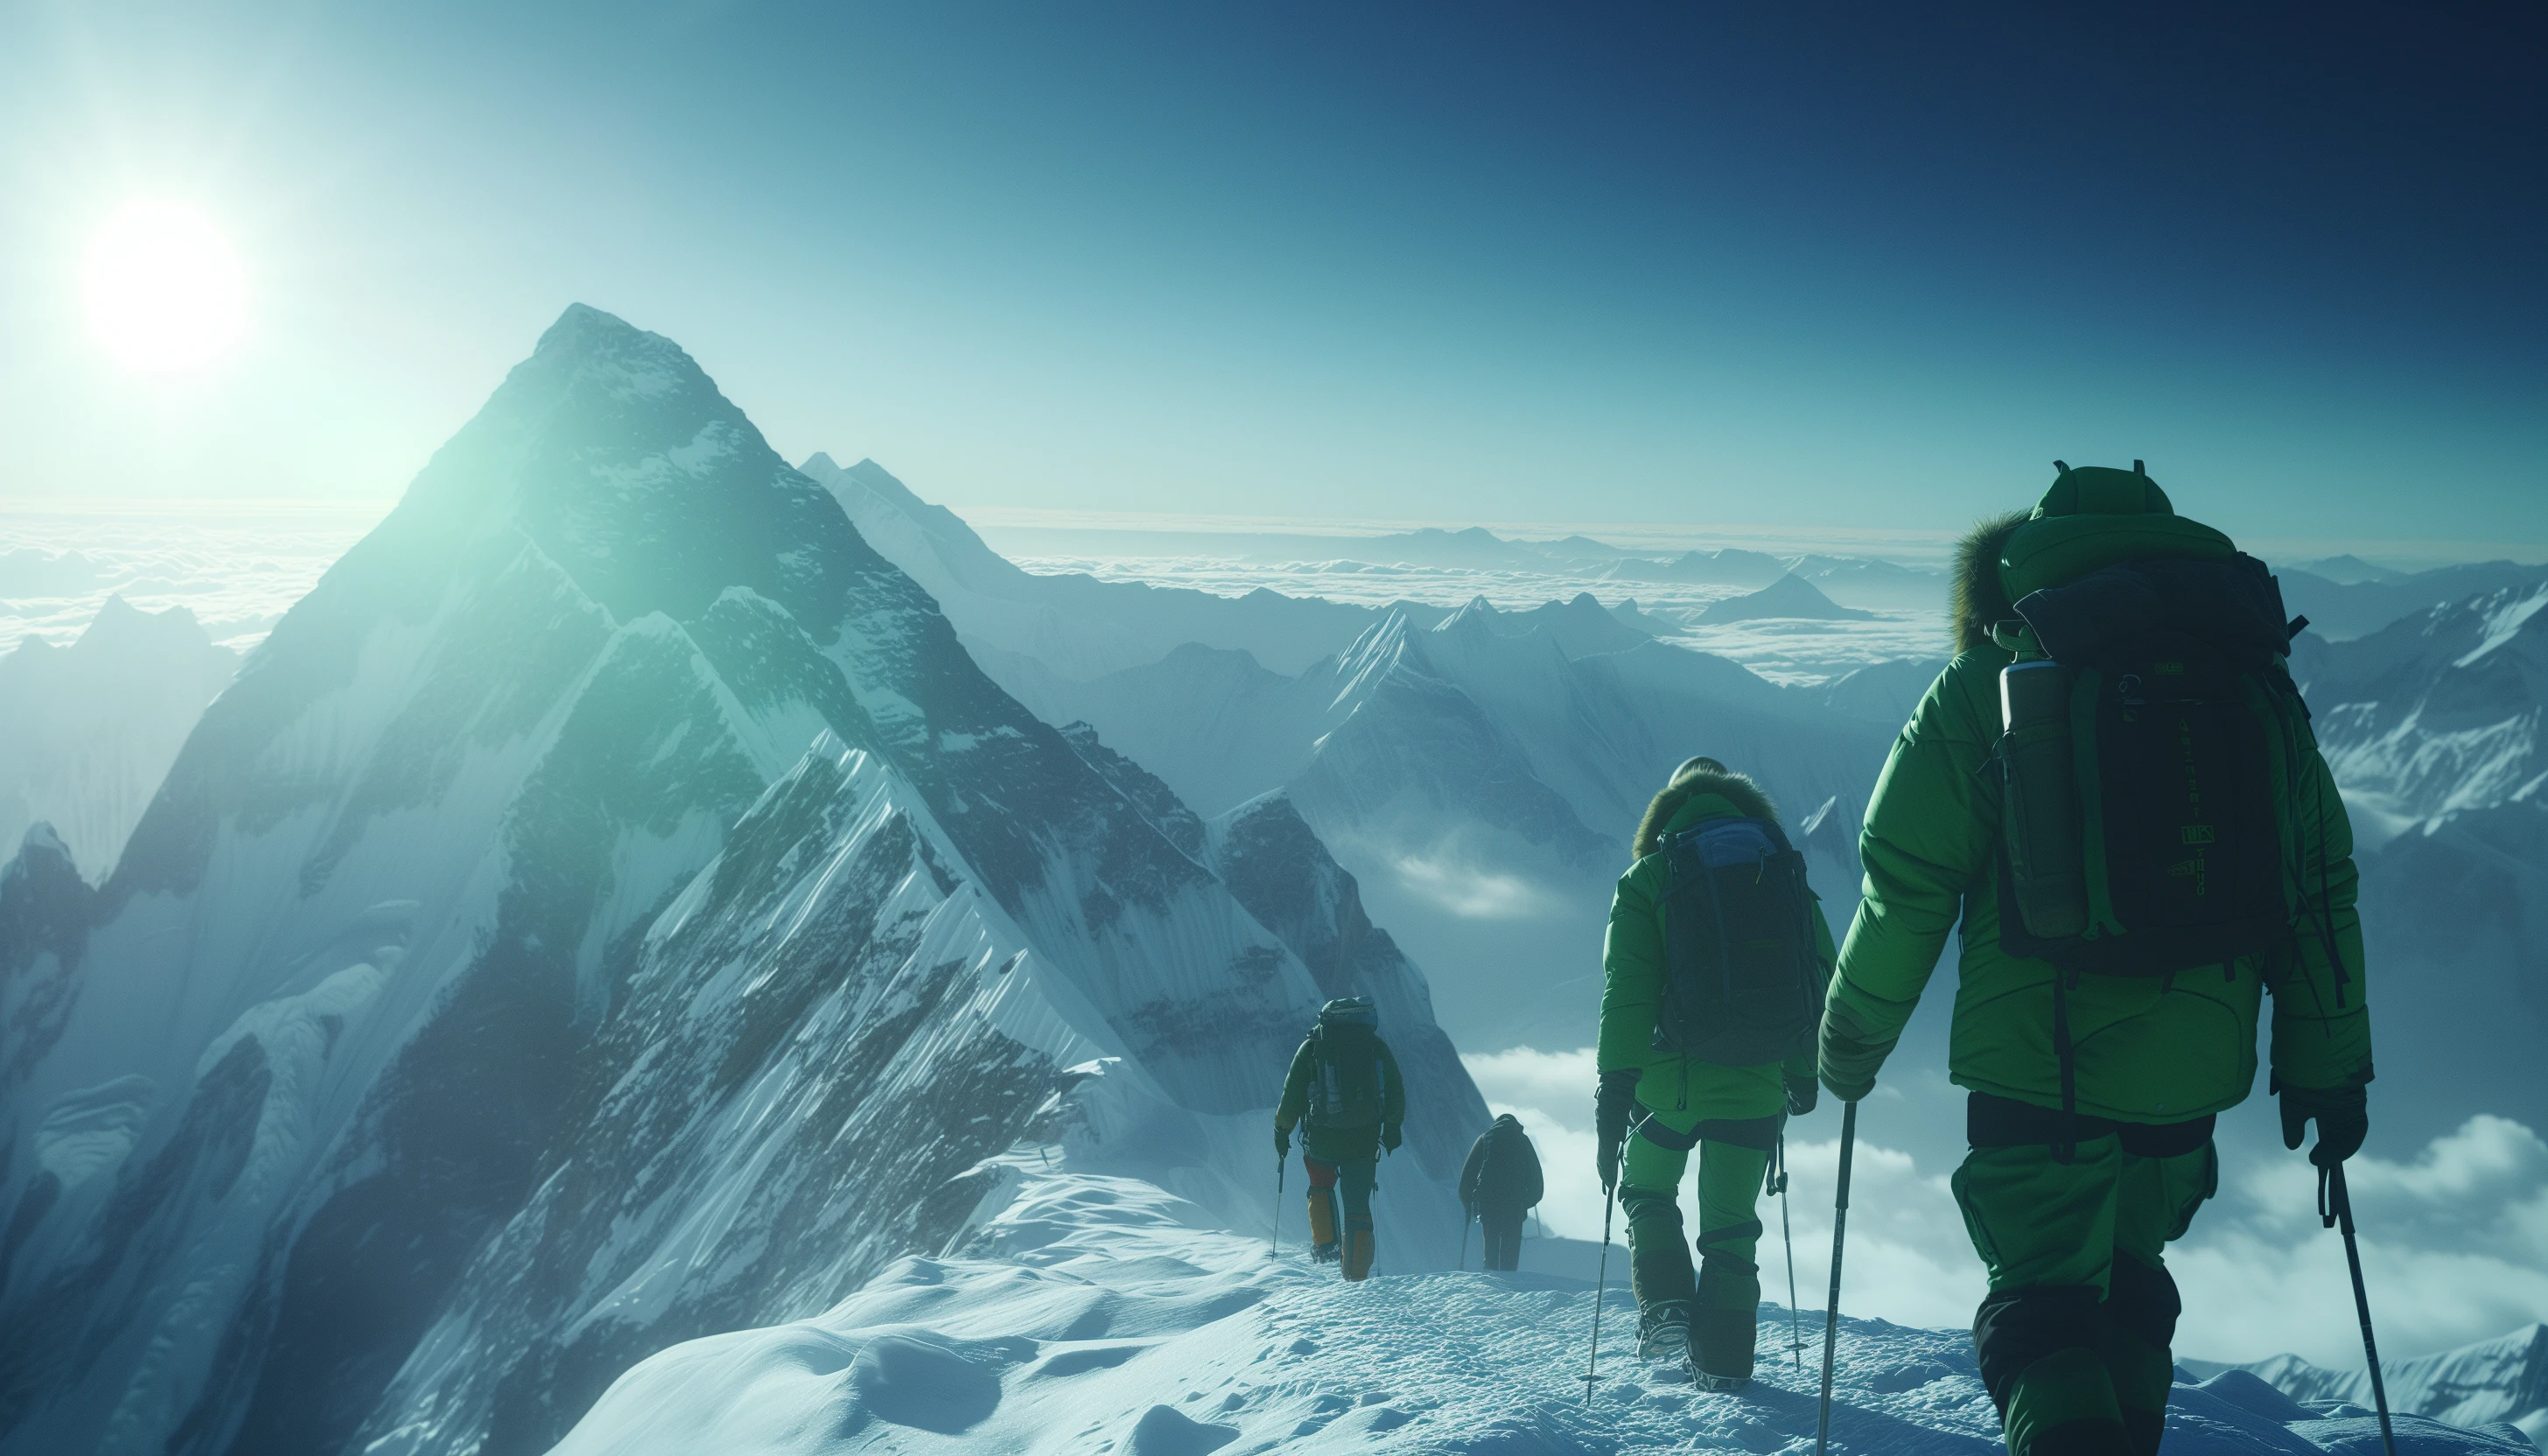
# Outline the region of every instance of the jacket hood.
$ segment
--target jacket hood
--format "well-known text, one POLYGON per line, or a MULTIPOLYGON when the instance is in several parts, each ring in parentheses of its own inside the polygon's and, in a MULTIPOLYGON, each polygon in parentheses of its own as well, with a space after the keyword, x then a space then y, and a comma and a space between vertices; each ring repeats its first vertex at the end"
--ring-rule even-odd
POLYGON ((1775 822, 1776 814, 1771 798, 1751 779, 1743 774, 1699 770, 1682 774, 1652 800, 1636 831, 1632 844, 1633 857, 1640 860, 1658 851, 1662 834, 1684 804, 1700 795, 1714 793, 1729 802, 1739 814, 1775 822))
POLYGON ((2072 467, 2055 460, 2058 475, 2032 512, 2033 518, 2078 515, 2173 515, 2172 501, 2137 461, 2131 472, 2109 467, 2072 467))
POLYGON ((1519 1132, 1520 1124, 1514 1115, 1508 1113, 1498 1116, 1495 1121, 1494 1129, 1498 1131, 1506 1131, 1519 1132))

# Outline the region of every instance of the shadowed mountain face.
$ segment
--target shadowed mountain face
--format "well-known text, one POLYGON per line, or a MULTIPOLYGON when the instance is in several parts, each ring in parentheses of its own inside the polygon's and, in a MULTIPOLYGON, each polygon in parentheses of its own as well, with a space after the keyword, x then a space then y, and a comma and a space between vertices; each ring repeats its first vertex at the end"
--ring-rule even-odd
MULTIPOLYGON (((1215 1157, 1241 1114, 1266 1107, 1320 986, 1298 956, 1062 739, 981 676, 927 593, 863 542, 829 493, 789 468, 674 344, 584 307, 570 310, 376 528, 284 619, 194 730, 107 884, 92 895, 47 841, 0 878, 0 1452, 288 1453, 544 1449, 623 1364, 671 1340, 816 1310, 965 1218, 969 1169, 1103 1083, 1112 1114, 1180 1126, 1189 1198, 1227 1204, 1215 1157)), ((1447 1190, 1409 1184, 1400 1243, 1451 1242, 1456 1212, 1447 1190)), ((1464 1077, 1423 1095, 1477 1100, 1464 1077)))
POLYGON ((2343 790, 2361 848, 2362 915, 2378 1026, 2378 1104, 2401 1134, 2435 1137, 2475 1111, 2498 1112, 2536 1128, 2548 1125, 2548 1079, 2529 1073, 2548 1026, 2548 797, 2542 718, 2548 717, 2548 586, 2501 589, 2424 610, 2358 639, 2330 644, 2307 633, 2297 642, 2293 666, 2316 715, 2315 730, 2343 790))

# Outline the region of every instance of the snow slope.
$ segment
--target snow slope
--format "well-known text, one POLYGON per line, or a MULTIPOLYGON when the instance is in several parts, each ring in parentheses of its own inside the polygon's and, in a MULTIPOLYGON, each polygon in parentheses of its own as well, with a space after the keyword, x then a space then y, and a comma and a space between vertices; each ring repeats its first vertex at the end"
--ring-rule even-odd
MULTIPOLYGON (((1817 1364, 1766 1360, 1748 1392, 1719 1396, 1660 1379, 1620 1347, 1634 1321, 1623 1289, 1607 1291, 1601 1380, 1588 1405, 1580 1379, 1591 1342, 1594 1295, 1584 1281, 1532 1274, 1388 1273, 1354 1288, 1251 1238, 1215 1230, 1196 1209, 1136 1180, 1044 1175, 1023 1148, 1005 1160, 1015 1183, 938 1256, 904 1259, 819 1318, 699 1340, 665 1351, 624 1375, 557 1449, 558 1456, 643 1456, 706 1450, 749 1456, 982 1451, 1188 1456, 1211 1452, 1609 1453, 1633 1451, 1809 1452, 1815 1436, 1817 1364)), ((1846 1320, 1836 1374, 1834 1451, 1981 1456, 2002 1448, 1962 1331, 1934 1331, 1846 1320)), ((2177 1456, 2375 1452, 2377 1424, 2350 1404, 2300 1404, 2240 1370, 2175 1390, 2165 1449, 2177 1456)), ((2399 1419, 2400 1450, 2425 1456, 2532 1451, 2512 1426, 2471 1431, 2409 1414, 2399 1419)), ((1764 1354, 1785 1343, 1785 1311, 1762 1307, 1764 1354)))
MULTIPOLYGON (((321 1453, 361 1444, 494 1453, 544 1449, 613 1374, 662 1342, 821 1309, 969 1207, 965 1169, 1018 1138, 1067 1083, 1110 1158, 1216 1208, 1263 1171, 1264 1115, 1320 989, 1309 966, 1071 746, 978 672, 926 592, 863 542, 832 495, 787 467, 678 346, 582 306, 568 311, 382 521, 284 617, 195 728, 106 884, 92 892, 46 835, 0 880, 1 1452, 321 1453)), ((1455 1063, 1420 1089, 1385 1236, 1407 1262, 1448 1261, 1455 1235, 1450 1130, 1478 1100, 1455 1063)))
POLYGON ((96 879, 112 867, 204 707, 234 677, 238 656, 215 644, 183 605, 148 614, 111 594, 70 647, 60 649, 31 635, 0 661, 0 845, 15 845, 33 823, 47 822, 96 879))

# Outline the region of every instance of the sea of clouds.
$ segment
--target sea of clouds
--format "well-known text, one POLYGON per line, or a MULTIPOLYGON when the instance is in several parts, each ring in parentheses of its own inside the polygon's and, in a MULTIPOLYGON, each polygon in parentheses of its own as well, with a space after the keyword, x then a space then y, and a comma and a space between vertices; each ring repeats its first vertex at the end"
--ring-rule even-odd
POLYGON ((76 638, 111 593, 152 613, 180 605, 190 610, 216 643, 242 651, 259 643, 283 613, 349 548, 385 516, 390 502, 246 501, 223 508, 200 502, 131 501, 107 505, 17 502, 0 509, 0 654, 32 635, 63 647, 76 638))

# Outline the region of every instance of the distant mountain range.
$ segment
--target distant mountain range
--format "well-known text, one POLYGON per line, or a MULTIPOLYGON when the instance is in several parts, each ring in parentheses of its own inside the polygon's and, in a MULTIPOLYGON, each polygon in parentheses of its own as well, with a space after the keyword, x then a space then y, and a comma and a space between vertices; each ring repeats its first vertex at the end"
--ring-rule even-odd
POLYGON ((1757 592, 1712 602, 1694 617, 1694 624, 1705 625, 1723 622, 1774 619, 1805 620, 1866 620, 1873 618, 1874 612, 1840 606, 1805 578, 1788 574, 1757 592))
POLYGON ((206 705, 237 672, 238 655, 215 644, 183 606, 148 614, 112 595, 78 639, 65 649, 30 635, 0 661, 0 848, 14 849, 33 823, 47 823, 92 879, 102 879, 113 865, 206 705))

